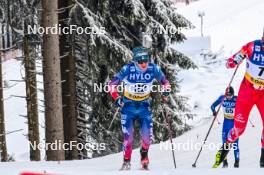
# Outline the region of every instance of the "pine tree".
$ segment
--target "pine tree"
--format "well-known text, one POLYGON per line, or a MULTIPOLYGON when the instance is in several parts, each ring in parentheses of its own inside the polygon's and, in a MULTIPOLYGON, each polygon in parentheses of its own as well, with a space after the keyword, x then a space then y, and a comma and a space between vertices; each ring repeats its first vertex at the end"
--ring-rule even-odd
MULTIPOLYGON (((5 15, 8 19, 5 20, 6 25, 8 25, 10 30, 9 35, 12 40, 10 40, 11 45, 8 51, 12 51, 13 48, 23 50, 23 58, 22 64, 24 64, 25 72, 25 76, 24 78, 26 86, 26 96, 25 98, 27 102, 27 115, 26 115, 28 126, 28 138, 30 143, 38 145, 40 140, 39 135, 39 120, 38 115, 39 113, 38 108, 37 83, 36 76, 37 72, 36 67, 36 61, 39 57, 37 51, 40 44, 38 35, 28 34, 28 25, 33 26, 39 24, 38 18, 39 12, 36 10, 39 6, 40 2, 39 0, 25 1, 17 1, 11 0, 7 2, 9 9, 5 10, 8 15, 5 15)), ((40 160, 40 150, 36 149, 35 151, 30 145, 30 160, 40 160)))
MULTIPOLYGON (((63 125, 62 104, 61 83, 60 61, 59 48, 59 36, 56 34, 46 33, 43 37, 43 66, 44 88, 45 110, 45 129, 46 143, 53 143, 60 142, 62 146, 64 142, 63 125)), ((43 14, 42 18, 44 27, 48 27, 55 26, 55 24, 58 24, 58 13, 57 15, 58 7, 58 0, 43 0, 42 4, 43 10, 43 14)), ((47 160, 64 160, 65 158, 64 150, 60 149, 56 150, 52 150, 49 146, 46 151, 47 156, 47 160)))
MULTIPOLYGON (((38 101, 37 90, 36 71, 36 67, 35 63, 37 55, 38 54, 29 54, 34 52, 36 53, 34 46, 30 53, 29 44, 30 46, 28 34, 27 36, 25 33, 24 40, 24 58, 25 74, 26 90, 27 108, 28 128, 28 138, 30 143, 38 145, 40 143, 39 128, 38 101)), ((30 160, 40 161, 40 150, 38 149, 33 149, 30 145, 30 160)))
POLYGON ((1 58, 2 53, 0 50, 0 147, 1 157, 1 161, 4 162, 8 160, 7 148, 6 143, 6 137, 5 124, 4 107, 4 101, 3 90, 2 67, 2 56, 1 58))
MULTIPOLYGON (((76 100, 76 96, 75 67, 76 69, 75 62, 75 58, 73 54, 73 49, 70 44, 71 40, 71 35, 61 34, 60 37, 60 44, 61 66, 62 90, 63 113, 64 135, 65 143, 77 142, 77 119, 76 100)), ((59 22, 62 27, 68 27, 69 10, 74 1, 71 0, 59 0, 59 22)), ((65 152, 65 156, 66 160, 78 159, 78 151, 75 147, 71 147, 73 148, 65 152)))

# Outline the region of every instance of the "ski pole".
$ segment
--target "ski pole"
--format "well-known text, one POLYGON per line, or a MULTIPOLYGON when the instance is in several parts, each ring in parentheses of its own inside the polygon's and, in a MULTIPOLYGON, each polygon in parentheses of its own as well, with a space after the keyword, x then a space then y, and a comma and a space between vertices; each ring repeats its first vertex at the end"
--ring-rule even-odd
POLYGON ((174 147, 172 139, 172 132, 171 128, 172 130, 171 125, 171 119, 169 119, 167 110, 166 110, 164 104, 163 107, 162 113, 163 117, 165 117, 166 122, 168 126, 169 136, 170 142, 171 144, 172 154, 174 166, 175 170, 176 168, 176 163, 175 156, 174 147), (166 112, 166 115, 164 115, 164 114, 164 109, 166 112))
MULTIPOLYGON (((210 132, 216 119, 218 114, 220 110, 224 100, 223 99, 218 107, 217 112, 216 110, 216 115, 215 115, 211 124, 205 138, 201 147, 196 158, 194 164, 193 162, 192 167, 196 167, 196 164, 201 153, 204 145, 206 142, 210 132)), ((230 87, 233 81, 237 71, 239 67, 239 65, 238 65, 235 70, 228 85, 228 89, 230 87)))
POLYGON ((194 163, 193 162, 192 167, 196 167, 196 164, 201 153, 204 145, 206 142, 210 132, 216 119, 219 112, 221 108, 223 101, 223 99, 220 105, 219 105, 217 109, 216 114, 214 117, 212 122, 206 135, 202 145, 199 151, 194 163))
POLYGON ((113 123, 113 122, 115 119, 118 113, 119 113, 120 107, 118 107, 115 112, 112 120, 108 128, 108 131, 110 129, 113 123))

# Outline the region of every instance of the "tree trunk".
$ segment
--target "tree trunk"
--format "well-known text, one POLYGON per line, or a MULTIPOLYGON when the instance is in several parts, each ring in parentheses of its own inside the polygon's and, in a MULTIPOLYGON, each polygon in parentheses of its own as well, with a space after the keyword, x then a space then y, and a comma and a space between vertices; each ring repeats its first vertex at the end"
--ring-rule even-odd
MULTIPOLYGON (((76 91, 75 78, 75 60, 70 42, 70 35, 61 34, 60 37, 60 56, 65 55, 61 60, 61 65, 62 87, 62 94, 63 112, 64 134, 65 143, 69 143, 73 141, 77 143, 77 124, 76 101, 76 94, 75 89, 76 91)), ((69 16, 69 7, 59 14, 59 20, 62 27, 68 26, 67 24, 69 16)), ((72 149, 65 152, 66 153, 65 158, 68 160, 78 159, 78 151, 75 146, 72 149)), ((59 9, 68 7, 73 4, 72 0, 59 0, 59 9)))
MULTIPOLYGON (((26 91, 27 107, 28 127, 28 134, 29 142, 34 145, 34 144, 38 145, 39 143, 39 128, 38 111, 37 90, 36 76, 35 55, 30 58, 29 51, 29 42, 28 37, 29 36, 25 35, 24 40, 24 59, 25 71, 26 91)), ((37 147, 37 149, 32 149, 34 148, 30 146, 30 160, 40 161, 40 151, 37 147)), ((31 51, 35 53, 35 50, 31 51)))
POLYGON ((1 54, 2 54, 0 51, 0 145, 1 157, 1 161, 4 162, 8 160, 7 150, 6 145, 5 128, 4 110, 4 105, 3 90, 2 73, 2 61, 1 54))
MULTIPOLYGON (((62 104, 61 85, 60 59, 59 56, 59 38, 58 34, 51 34, 50 32, 43 35, 43 65, 44 87, 45 113, 45 126, 46 142, 47 144, 60 143, 56 145, 60 146, 64 143, 63 126, 62 104)), ((42 2, 43 12, 42 16, 43 22, 43 27, 51 27, 58 24, 58 0, 43 0, 42 2)), ((47 156, 47 160, 64 160, 65 158, 64 149, 60 148, 53 150, 49 147, 48 147, 46 152, 47 156)))
POLYGON ((10 35, 11 35, 10 30, 10 1, 7 1, 7 20, 6 25, 7 23, 6 28, 6 35, 7 43, 6 48, 9 48, 11 46, 10 35))

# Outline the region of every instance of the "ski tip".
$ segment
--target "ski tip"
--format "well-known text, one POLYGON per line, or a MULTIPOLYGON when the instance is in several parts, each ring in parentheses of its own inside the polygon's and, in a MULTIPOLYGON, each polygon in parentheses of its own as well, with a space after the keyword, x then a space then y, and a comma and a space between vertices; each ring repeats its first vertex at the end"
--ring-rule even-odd
POLYGON ((215 164, 211 167, 214 169, 219 167, 219 164, 215 164))

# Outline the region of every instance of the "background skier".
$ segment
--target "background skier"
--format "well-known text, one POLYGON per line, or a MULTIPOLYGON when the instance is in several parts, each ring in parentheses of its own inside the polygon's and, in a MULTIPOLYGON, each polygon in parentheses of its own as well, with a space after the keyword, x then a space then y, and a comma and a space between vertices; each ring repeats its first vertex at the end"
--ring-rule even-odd
POLYGON ((152 115, 150 109, 150 93, 152 89, 152 84, 155 79, 159 81, 163 86, 163 100, 167 102, 170 89, 170 86, 169 82, 161 71, 158 66, 150 62, 150 58, 149 56, 148 49, 143 47, 137 47, 133 49, 133 61, 125 65, 114 77, 110 82, 111 95, 115 101, 116 105, 121 108, 121 119, 122 129, 124 136, 123 148, 124 154, 124 161, 121 169, 130 169, 130 162, 131 158, 133 141, 134 121, 138 118, 140 125, 141 143, 141 147, 140 151, 141 155, 141 163, 143 168, 147 168, 149 163, 148 153, 149 147, 151 143, 152 129, 152 115), (120 96, 117 90, 117 84, 118 86, 122 80, 125 86, 123 96, 120 96))
MULTIPOLYGON (((213 113, 213 117, 214 116, 218 115, 215 109, 218 105, 222 104, 223 111, 224 115, 224 119, 222 131, 222 142, 225 143, 227 139, 228 133, 233 127, 234 125, 234 114, 237 97, 237 96, 234 95, 234 90, 231 86, 227 88, 226 89, 225 95, 221 95, 211 106, 211 109, 213 113)), ((238 140, 240 139, 237 139, 234 143, 233 145, 235 162, 234 165, 235 169, 239 167, 239 149, 238 140)), ((225 158, 223 162, 223 167, 227 167, 228 165, 227 158, 225 158)))

